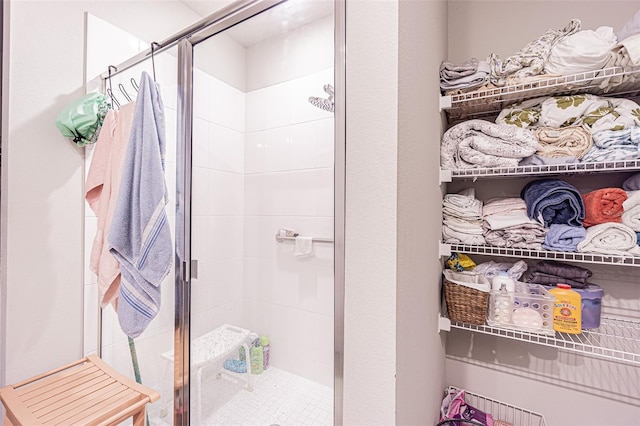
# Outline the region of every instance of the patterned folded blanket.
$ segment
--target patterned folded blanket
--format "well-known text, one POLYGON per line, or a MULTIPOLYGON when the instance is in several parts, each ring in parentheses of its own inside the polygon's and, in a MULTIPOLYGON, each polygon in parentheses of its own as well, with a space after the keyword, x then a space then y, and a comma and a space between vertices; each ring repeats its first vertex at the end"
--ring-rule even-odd
POLYGON ((463 169, 483 167, 515 167, 521 159, 534 154, 538 146, 538 142, 534 135, 531 131, 513 126, 499 125, 487 121, 474 119, 460 123, 447 130, 443 136, 441 147, 441 168, 446 169, 463 169))
POLYGON ((527 213, 530 218, 538 221, 546 226, 553 224, 565 224, 575 226, 582 226, 585 212, 581 195, 576 188, 564 181, 557 179, 542 179, 533 181, 524 186, 520 194, 527 204, 527 213))
POLYGON ((534 98, 514 104, 502 110, 495 122, 499 124, 508 124, 523 128, 535 128, 543 126, 557 128, 580 125, 590 130, 592 134, 604 130, 619 130, 640 125, 640 105, 628 99, 604 97, 587 94, 578 95, 534 98))
POLYGON ((640 256, 640 246, 637 245, 637 235, 633 230, 624 224, 609 222, 589 227, 584 240, 578 244, 577 252, 598 253, 606 255, 631 256, 640 256))
POLYGON ((491 82, 499 86, 504 86, 508 77, 512 76, 518 78, 538 75, 543 72, 545 63, 554 45, 568 36, 580 30, 581 26, 581 22, 576 19, 572 19, 565 28, 557 30, 553 29, 549 29, 543 33, 541 37, 530 42, 519 51, 514 54, 503 61, 495 54, 490 54, 487 61, 491 67, 491 82))
POLYGON ((589 227, 598 224, 608 222, 621 222, 621 218, 623 211, 623 203, 627 198, 627 194, 622 188, 603 188, 582 195, 583 202, 585 207, 585 217, 583 223, 584 227, 589 227))
POLYGON ((593 134, 593 138, 594 146, 582 157, 582 162, 594 162, 617 161, 631 160, 640 158, 640 127, 635 126, 620 130, 604 130, 593 134))
POLYGON ((584 227, 571 226, 562 224, 554 224, 550 225, 543 244, 542 247, 547 250, 571 252, 575 252, 578 244, 585 238, 586 230, 584 227))
POLYGON ((535 134, 539 142, 540 147, 536 153, 540 156, 554 158, 571 156, 580 159, 590 149, 593 144, 591 134, 581 126, 569 126, 562 128, 541 127, 536 129, 535 134))

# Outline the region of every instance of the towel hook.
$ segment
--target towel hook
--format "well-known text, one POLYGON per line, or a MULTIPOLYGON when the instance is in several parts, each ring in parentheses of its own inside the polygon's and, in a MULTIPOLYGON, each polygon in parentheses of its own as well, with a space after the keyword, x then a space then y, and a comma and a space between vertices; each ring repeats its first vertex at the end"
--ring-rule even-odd
POLYGON ((138 93, 139 89, 139 87, 137 82, 133 76, 130 80, 132 86, 136 93, 138 93))
POLYGON ((117 67, 113 66, 114 65, 109 65, 108 67, 108 71, 109 89, 106 89, 106 91, 110 97, 112 101, 112 105, 115 107, 120 108, 120 105, 113 94, 112 85, 112 70, 117 73, 117 67))
POLYGON ((155 52, 155 48, 161 46, 156 42, 152 42, 151 45, 151 58, 152 62, 153 74, 154 82, 156 82, 155 62, 155 58, 154 56, 155 52))
POLYGON ((132 99, 127 92, 123 84, 121 82, 118 86, 120 91, 128 102, 131 102, 132 100, 132 99))

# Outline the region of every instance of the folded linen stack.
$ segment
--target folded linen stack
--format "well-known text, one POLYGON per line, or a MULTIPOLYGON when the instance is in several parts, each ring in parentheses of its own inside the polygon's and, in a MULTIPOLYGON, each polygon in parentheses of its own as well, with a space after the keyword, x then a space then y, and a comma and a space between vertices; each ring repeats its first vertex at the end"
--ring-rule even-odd
POLYGON ((441 168, 446 169, 464 169, 484 167, 516 167, 520 160, 535 153, 539 143, 531 131, 513 126, 495 124, 484 120, 473 119, 458 124, 447 130, 443 136, 441 147, 441 168))
POLYGON ((602 223, 609 222, 616 222, 620 223, 623 212, 623 204, 627 198, 627 194, 622 188, 603 188, 582 195, 583 202, 585 207, 585 218, 583 222, 584 227, 588 227, 602 223))
POLYGON ((592 137, 594 144, 588 152, 582 157, 582 162, 594 162, 617 161, 631 160, 640 158, 640 127, 635 126, 620 130, 605 130, 594 133, 592 137))
POLYGON ((540 262, 529 272, 525 278, 526 282, 547 285, 555 285, 559 283, 565 283, 570 285, 574 288, 586 288, 588 279, 592 276, 592 272, 588 269, 552 260, 545 260, 540 262))
POLYGON ((622 205, 624 210, 621 217, 621 222, 636 232, 640 232, 640 191, 630 191, 628 198, 624 201, 622 205))
POLYGON ((519 198, 499 198, 486 201, 483 210, 483 222, 484 236, 487 243, 494 246, 540 250, 544 241, 545 231, 544 227, 539 223, 529 218, 526 212, 527 207, 525 201, 519 198))
POLYGON ((462 64, 455 64, 446 60, 441 64, 440 71, 440 86, 442 91, 446 93, 454 91, 459 91, 464 92, 476 89, 488 83, 489 81, 490 68, 486 61, 479 61, 475 57, 462 64))
POLYGON ((529 218, 533 219, 546 226, 553 224, 562 224, 574 226, 581 226, 585 215, 584 205, 580 194, 576 188, 564 181, 557 179, 539 179, 541 180, 532 181, 523 187, 521 194, 521 198, 525 200, 527 207, 527 213, 529 218))
POLYGON ((457 244, 457 243, 477 245, 485 244, 485 240, 483 236, 482 221, 482 201, 475 199, 475 192, 472 187, 457 194, 446 194, 443 200, 443 238, 445 243, 457 244))
POLYGON ((596 253, 607 255, 630 256, 640 256, 640 246, 637 245, 637 236, 633 229, 621 223, 609 222, 593 226, 587 229, 586 235, 584 240, 577 245, 577 252, 596 253))

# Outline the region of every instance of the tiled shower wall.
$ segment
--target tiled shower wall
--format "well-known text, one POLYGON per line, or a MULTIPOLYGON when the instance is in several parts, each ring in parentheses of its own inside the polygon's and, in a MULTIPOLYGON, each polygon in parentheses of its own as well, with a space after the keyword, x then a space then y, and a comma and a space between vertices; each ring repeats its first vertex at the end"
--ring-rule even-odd
POLYGON ((241 325, 242 315, 244 183, 244 153, 245 97, 244 93, 199 70, 194 71, 194 99, 192 201, 192 256, 198 260, 198 278, 192 281, 192 336, 197 337, 223 324, 241 325))
POLYGON ((313 257, 294 257, 292 242, 276 243, 275 236, 279 228, 289 228, 305 236, 333 238, 333 118, 332 114, 312 106, 307 100, 310 95, 323 96, 322 85, 333 82, 333 69, 323 71, 247 93, 247 114, 245 148, 245 190, 244 283, 245 317, 250 328, 271 338, 271 359, 274 366, 331 386, 333 378, 333 244, 315 243, 313 257))

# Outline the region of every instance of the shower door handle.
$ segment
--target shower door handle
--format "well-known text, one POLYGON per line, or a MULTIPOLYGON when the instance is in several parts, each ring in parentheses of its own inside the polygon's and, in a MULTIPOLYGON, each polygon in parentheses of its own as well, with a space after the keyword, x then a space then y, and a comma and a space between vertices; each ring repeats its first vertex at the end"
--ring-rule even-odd
POLYGON ((183 262, 183 281, 188 282, 192 279, 198 279, 198 263, 197 259, 192 259, 190 263, 188 262, 183 262))
POLYGON ((198 260, 196 259, 192 259, 191 262, 190 274, 192 279, 198 279, 198 260))

